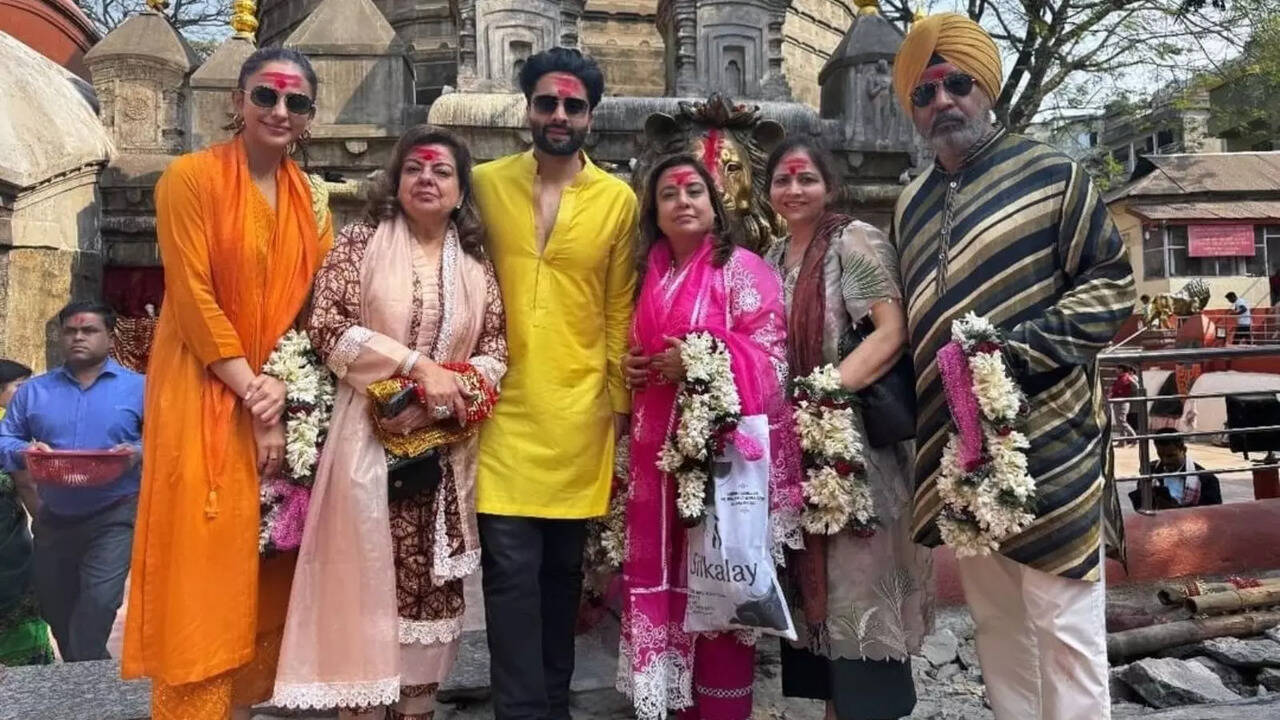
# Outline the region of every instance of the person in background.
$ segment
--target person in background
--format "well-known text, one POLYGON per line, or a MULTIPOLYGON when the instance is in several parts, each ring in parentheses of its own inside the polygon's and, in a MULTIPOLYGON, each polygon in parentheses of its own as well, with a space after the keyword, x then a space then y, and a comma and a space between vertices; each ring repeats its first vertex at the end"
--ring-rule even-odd
MULTIPOLYGON (((28 526, 28 511, 21 499, 13 476, 0 470, 0 666, 48 664, 55 658, 48 638, 49 628, 39 614, 32 581, 32 539, 28 526)), ((32 374, 31 368, 8 359, 0 359, 0 421, 4 417, 6 409, 19 388, 32 374)))
POLYGON ((1231 305, 1231 313, 1236 319, 1236 329, 1234 337, 1234 344, 1252 344, 1252 320, 1251 311, 1247 303, 1234 292, 1228 292, 1225 297, 1231 305))
MULTIPOLYGON (((1176 436, 1173 428, 1160 429, 1156 434, 1170 436, 1153 440, 1159 458, 1148 472, 1153 475, 1164 473, 1190 473, 1200 471, 1194 474, 1167 475, 1153 480, 1153 509, 1169 509, 1222 504, 1220 481, 1214 473, 1204 472, 1205 468, 1190 459, 1183 438, 1176 436)), ((1141 489, 1135 489, 1128 494, 1135 510, 1141 509, 1141 489)))
POLYGON ((123 475, 103 485, 90 487, 38 486, 41 506, 34 523, 34 576, 37 599, 65 661, 109 659, 106 646, 123 594, 128 572, 139 488, 144 385, 142 376, 125 368, 109 357, 115 313, 102 303, 88 301, 70 303, 58 315, 64 364, 23 384, 14 395, 0 428, 0 464, 9 472, 26 470, 25 451, 114 449, 128 452, 132 460, 123 475))
MULTIPOLYGON (((1138 394, 1137 377, 1137 370, 1129 366, 1121 366, 1118 375, 1111 385, 1108 395, 1109 399, 1131 398, 1138 394)), ((1113 432, 1122 437, 1131 437, 1137 434, 1128 419, 1130 407, 1130 402, 1123 402, 1109 403, 1112 415, 1113 432)))
POLYGON ((1135 308, 1135 312, 1141 317, 1145 319, 1150 314, 1151 308, 1151 299, 1149 295, 1145 294, 1140 296, 1138 304, 1135 308))
POLYGON ((604 90, 604 75, 595 62, 573 49, 556 47, 528 58, 519 75, 534 148, 478 166, 474 173, 475 193, 486 229, 487 244, 506 306, 509 370, 503 381, 502 398, 480 435, 476 498, 495 716, 499 720, 569 720, 569 686, 574 667, 574 631, 579 604, 587 519, 605 514, 609 503, 615 441, 626 429, 631 401, 620 370, 630 328, 635 279, 632 252, 637 218, 635 194, 624 182, 592 163, 582 148, 604 90))

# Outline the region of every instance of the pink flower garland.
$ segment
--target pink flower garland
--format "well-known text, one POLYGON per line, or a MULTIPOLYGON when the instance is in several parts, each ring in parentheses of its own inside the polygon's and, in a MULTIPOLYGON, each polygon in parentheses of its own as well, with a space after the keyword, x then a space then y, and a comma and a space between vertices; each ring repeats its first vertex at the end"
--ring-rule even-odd
POLYGON ((973 380, 967 355, 957 341, 950 341, 938 351, 938 365, 942 383, 958 436, 957 459, 966 472, 972 472, 982 465, 982 450, 983 440, 979 404, 973 389, 973 380))

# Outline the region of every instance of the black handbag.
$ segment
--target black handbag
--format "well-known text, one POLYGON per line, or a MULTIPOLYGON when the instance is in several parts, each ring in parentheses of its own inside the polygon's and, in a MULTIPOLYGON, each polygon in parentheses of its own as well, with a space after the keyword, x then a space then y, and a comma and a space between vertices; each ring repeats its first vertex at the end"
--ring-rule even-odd
POLYGON ((442 476, 442 470, 439 453, 434 449, 419 456, 407 458, 402 458, 387 452, 388 470, 388 499, 392 502, 406 500, 432 492, 439 486, 442 476))
MULTIPOLYGON (((910 354, 905 350, 896 363, 879 379, 858 393, 868 443, 875 448, 885 447, 916 437, 917 400, 915 390, 915 370, 910 354)), ((853 343, 849 351, 869 335, 871 326, 868 318, 853 330, 853 343)))

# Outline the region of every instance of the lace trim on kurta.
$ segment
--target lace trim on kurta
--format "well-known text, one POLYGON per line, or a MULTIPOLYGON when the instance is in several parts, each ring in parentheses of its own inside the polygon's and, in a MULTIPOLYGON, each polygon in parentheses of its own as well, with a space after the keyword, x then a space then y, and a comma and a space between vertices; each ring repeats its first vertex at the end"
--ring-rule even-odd
POLYGON ((463 619, 461 615, 457 617, 421 621, 399 617, 398 640, 401 645, 414 644, 440 644, 450 642, 460 637, 463 629, 463 619))
POLYGON ((364 344, 374 335, 373 331, 358 325, 352 325, 342 334, 329 355, 327 365, 339 379, 344 377, 350 364, 355 360, 364 344))
POLYGON ((624 639, 620 643, 616 688, 632 701, 638 720, 663 720, 670 710, 687 708, 693 706, 692 685, 692 668, 674 651, 667 651, 650 658, 644 672, 633 672, 633 651, 624 639))
POLYGON ((365 707, 373 707, 392 704, 400 698, 400 679, 398 675, 388 678, 366 681, 338 683, 277 684, 275 695, 269 703, 276 707, 295 709, 319 709, 365 707))
POLYGON ((432 355, 439 362, 449 350, 453 339, 453 317, 456 312, 456 304, 453 300, 455 296, 457 281, 456 277, 459 247, 459 241, 455 226, 451 223, 447 231, 442 251, 441 274, 442 281, 440 290, 442 301, 440 328, 433 346, 432 355))

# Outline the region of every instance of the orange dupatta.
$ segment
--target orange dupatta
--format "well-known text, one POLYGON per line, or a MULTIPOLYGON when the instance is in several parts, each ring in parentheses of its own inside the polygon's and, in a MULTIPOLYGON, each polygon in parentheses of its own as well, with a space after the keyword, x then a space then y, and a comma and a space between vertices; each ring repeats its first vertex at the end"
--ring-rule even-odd
POLYGON ((332 227, 317 228, 308 179, 287 157, 277 172, 277 208, 274 214, 250 178, 242 140, 238 139, 174 159, 156 186, 157 233, 165 269, 165 294, 148 369, 143 446, 143 480, 135 536, 123 666, 124 677, 148 675, 166 684, 193 683, 243 666, 264 651, 255 645, 262 630, 282 627, 289 575, 258 577, 258 483, 252 426, 237 397, 207 369, 216 360, 243 357, 256 371, 304 307, 315 274, 332 241, 332 227))

